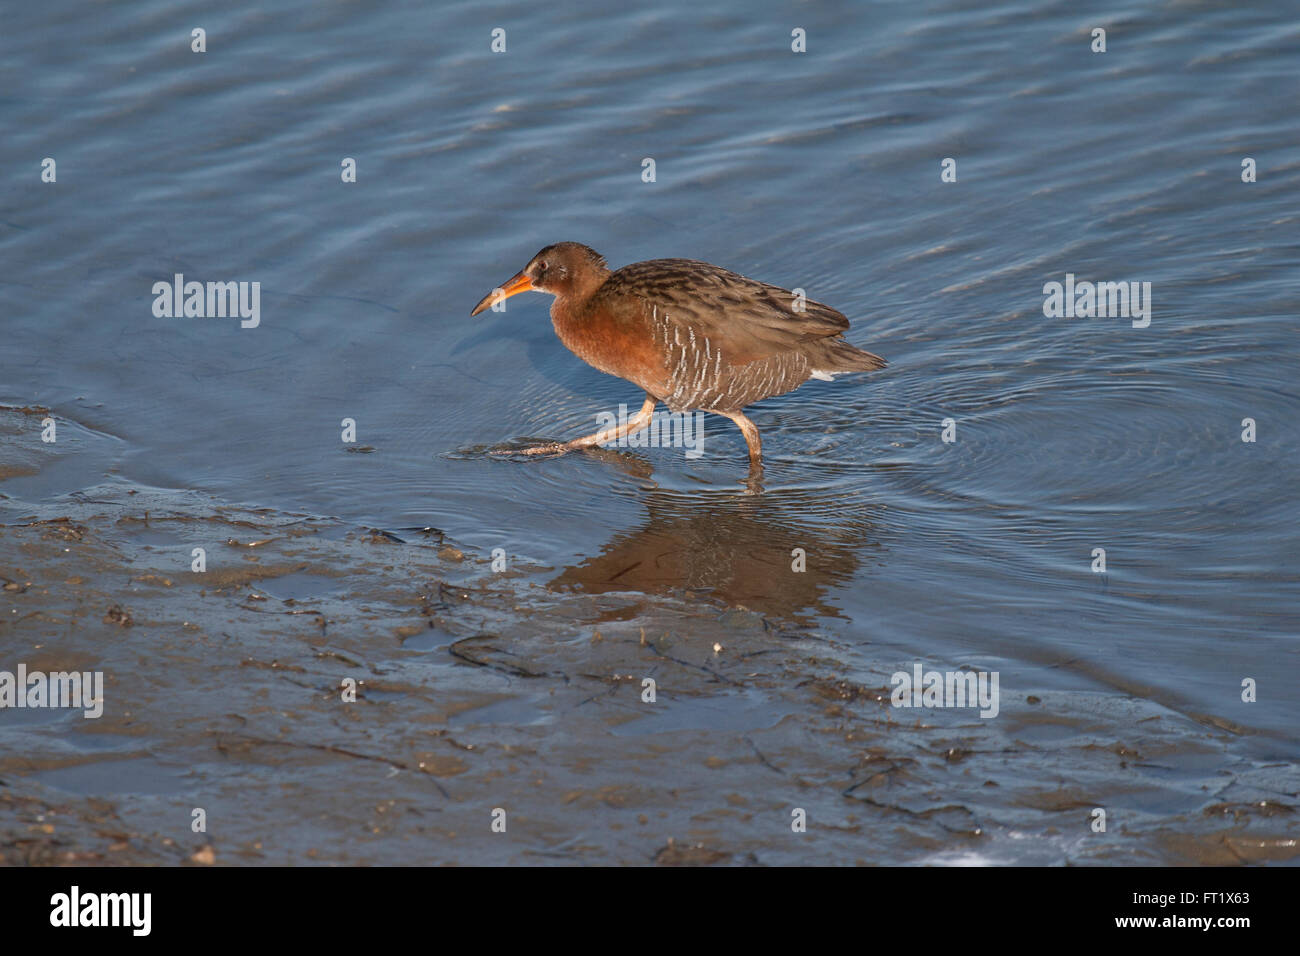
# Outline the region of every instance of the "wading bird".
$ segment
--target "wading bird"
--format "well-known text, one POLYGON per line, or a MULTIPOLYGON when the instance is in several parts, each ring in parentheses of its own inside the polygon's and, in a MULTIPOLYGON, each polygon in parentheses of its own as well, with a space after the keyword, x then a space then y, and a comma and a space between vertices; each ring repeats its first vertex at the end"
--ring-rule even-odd
POLYGON ((748 446, 752 479, 761 473, 761 442, 758 431, 742 409, 764 398, 789 392, 812 378, 830 381, 837 374, 883 369, 886 360, 851 345, 841 337, 850 324, 841 312, 782 288, 748 278, 704 262, 686 259, 662 259, 637 262, 611 272, 602 256, 579 242, 562 242, 542 248, 521 271, 481 300, 471 312, 471 317, 522 291, 538 291, 556 296, 550 314, 558 337, 569 350, 593 367, 636 384, 647 393, 642 409, 624 424, 566 442, 529 447, 525 454, 558 454, 615 441, 650 425, 657 402, 664 402, 673 413, 701 410, 726 416, 740 428, 748 446))

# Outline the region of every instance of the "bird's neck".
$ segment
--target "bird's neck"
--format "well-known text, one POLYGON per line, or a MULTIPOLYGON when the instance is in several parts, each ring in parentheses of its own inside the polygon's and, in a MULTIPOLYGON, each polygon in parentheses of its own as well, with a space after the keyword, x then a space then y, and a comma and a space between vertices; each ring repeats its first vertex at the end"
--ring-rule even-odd
POLYGON ((585 303, 601 287, 611 274, 611 269, 600 267, 584 271, 581 275, 575 276, 569 294, 576 304, 585 303))
POLYGON ((568 286, 557 292, 552 308, 552 317, 557 319, 562 316, 569 322, 578 322, 585 310, 587 304, 611 274, 610 270, 602 268, 573 278, 568 286))

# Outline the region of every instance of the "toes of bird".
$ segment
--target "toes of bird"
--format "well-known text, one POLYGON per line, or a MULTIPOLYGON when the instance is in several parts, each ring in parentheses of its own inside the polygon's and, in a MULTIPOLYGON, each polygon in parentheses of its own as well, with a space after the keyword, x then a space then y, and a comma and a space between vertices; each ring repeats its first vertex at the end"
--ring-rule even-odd
POLYGON ((486 450, 489 455, 496 457, 514 457, 524 455, 533 455, 551 453, 558 453, 564 450, 563 446, 552 442, 539 442, 535 439, 531 441, 525 440, 515 440, 503 443, 486 450))
POLYGON ((557 443, 549 443, 526 448, 521 450, 521 454, 530 455, 559 454, 565 453, 568 449, 565 445, 557 443))

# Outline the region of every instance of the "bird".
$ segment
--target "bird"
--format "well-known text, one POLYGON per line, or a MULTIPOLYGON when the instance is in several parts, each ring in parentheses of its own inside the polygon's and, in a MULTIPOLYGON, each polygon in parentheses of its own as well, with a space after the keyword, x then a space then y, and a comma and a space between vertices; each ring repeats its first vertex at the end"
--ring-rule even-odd
POLYGON ((738 426, 748 447, 751 480, 762 475, 762 444, 758 429, 744 413, 746 407, 765 398, 790 392, 811 379, 831 381, 836 374, 880 370, 887 365, 882 357, 855 347, 842 337, 850 322, 841 312, 793 292, 699 260, 672 258, 641 261, 611 271, 602 255, 579 242, 559 242, 542 248, 525 267, 477 303, 471 317, 519 293, 532 290, 555 296, 550 313, 555 332, 564 346, 592 367, 633 383, 646 393, 641 410, 617 426, 565 442, 541 444, 524 449, 524 454, 561 454, 615 441, 648 426, 660 401, 673 412, 706 411, 726 417, 738 426))

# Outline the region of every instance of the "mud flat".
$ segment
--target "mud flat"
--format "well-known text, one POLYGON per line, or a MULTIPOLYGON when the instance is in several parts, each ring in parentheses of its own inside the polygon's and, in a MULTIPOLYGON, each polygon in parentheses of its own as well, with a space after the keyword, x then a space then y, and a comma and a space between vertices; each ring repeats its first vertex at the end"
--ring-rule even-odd
POLYGON ((1252 756, 1241 731, 1115 692, 1067 692, 1003 684, 999 719, 983 720, 973 711, 892 708, 889 682, 900 661, 897 650, 755 611, 716 596, 568 587, 554 569, 518 567, 502 573, 434 528, 373 529, 111 480, 40 504, 0 498, 0 670, 103 671, 103 716, 93 720, 72 709, 0 709, 0 861, 7 864, 745 864, 852 863, 1231 864, 1296 860, 1293 765, 1252 756), (1089 826, 1096 807, 1108 809, 1105 834, 1089 826), (192 571, 194 548, 206 552, 206 571, 192 571), (206 833, 190 829, 196 808, 206 814, 206 833), (806 812, 806 833, 792 829, 796 809, 806 812), (346 681, 356 681, 356 701, 343 700, 346 681))

